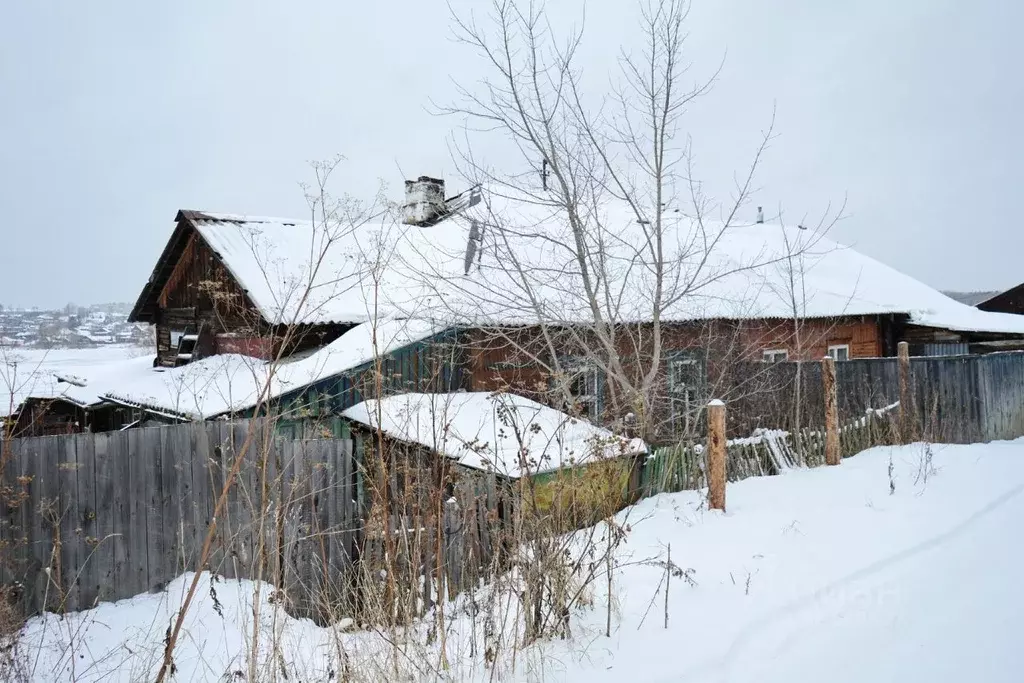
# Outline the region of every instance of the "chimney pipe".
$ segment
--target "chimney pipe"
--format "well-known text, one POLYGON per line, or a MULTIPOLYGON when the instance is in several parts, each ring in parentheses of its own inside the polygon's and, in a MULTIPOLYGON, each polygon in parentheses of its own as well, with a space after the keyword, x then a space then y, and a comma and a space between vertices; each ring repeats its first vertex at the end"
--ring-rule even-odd
POLYGON ((757 210, 756 224, 764 224, 764 217, 762 207, 758 205, 757 210))
POLYGON ((421 175, 417 180, 405 180, 404 223, 412 225, 427 225, 445 211, 444 185, 444 180, 421 175))

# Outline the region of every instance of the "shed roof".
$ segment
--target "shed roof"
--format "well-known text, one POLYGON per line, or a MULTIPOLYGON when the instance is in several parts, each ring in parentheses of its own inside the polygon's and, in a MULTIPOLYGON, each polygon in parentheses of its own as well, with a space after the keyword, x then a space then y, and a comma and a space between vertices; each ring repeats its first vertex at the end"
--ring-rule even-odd
POLYGON ((83 406, 106 400, 189 419, 204 419, 253 407, 264 392, 264 399, 273 399, 369 363, 377 356, 388 354, 409 345, 429 338, 442 331, 431 322, 419 320, 388 320, 359 324, 316 352, 273 363, 238 354, 223 354, 204 358, 176 368, 152 367, 152 356, 105 364, 94 373, 80 372, 73 383, 50 384, 46 391, 33 394, 36 398, 65 398, 83 406))
POLYGON ((463 466, 493 472, 511 478, 546 472, 607 458, 644 453, 647 446, 640 440, 620 437, 605 429, 518 395, 508 393, 463 392, 438 394, 411 393, 364 401, 344 411, 346 418, 375 429, 379 426, 389 437, 422 446, 453 459, 463 466))

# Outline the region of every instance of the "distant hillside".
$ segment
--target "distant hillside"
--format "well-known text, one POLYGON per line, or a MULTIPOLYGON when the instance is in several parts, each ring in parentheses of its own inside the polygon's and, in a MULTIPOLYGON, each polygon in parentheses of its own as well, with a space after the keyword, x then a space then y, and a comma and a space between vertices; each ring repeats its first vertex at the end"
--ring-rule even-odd
POLYGON ((945 291, 944 294, 960 302, 971 306, 975 306, 980 303, 987 300, 1000 292, 994 291, 983 291, 963 292, 945 291))

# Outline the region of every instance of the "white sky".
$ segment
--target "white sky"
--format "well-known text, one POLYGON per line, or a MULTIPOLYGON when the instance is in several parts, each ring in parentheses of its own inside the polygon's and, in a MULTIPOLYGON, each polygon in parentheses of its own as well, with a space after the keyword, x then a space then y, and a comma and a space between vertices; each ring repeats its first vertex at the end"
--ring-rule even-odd
MULTIPOLYGON (((302 217, 305 205, 298 183, 312 179, 306 161, 346 154, 335 180, 358 196, 370 195, 382 178, 397 197, 404 177, 437 173, 454 180, 448 145, 457 121, 428 114, 429 101, 452 102, 452 78, 472 83, 483 68, 468 49, 453 42, 445 2, 253 2, 187 0, 174 3, 104 2, 7 2, 0 9, 0 207, 4 219, 0 249, 0 302, 9 305, 57 305, 135 299, 167 237, 177 208, 302 217)), ((690 20, 690 55, 698 72, 710 72, 725 56, 725 68, 713 93, 693 107, 684 125, 698 147, 701 175, 713 190, 727 191, 777 105, 777 138, 760 170, 757 204, 783 209, 792 221, 819 214, 828 203, 848 198, 848 217, 831 235, 934 286, 949 289, 1005 288, 1023 281, 1024 232, 1016 227, 1024 141, 1018 113, 1024 102, 1024 46, 1019 39, 1024 3, 990 0, 967 4, 943 0, 837 2, 832 0, 696 0, 690 20)), ((592 0, 586 11, 585 71, 591 79, 614 68, 615 45, 627 40, 635 7, 629 0, 592 0)), ((548 0, 557 24, 579 17, 580 1, 548 0)), ((479 147, 494 165, 522 165, 481 140, 479 147)), ((452 0, 459 12, 483 3, 452 0)))

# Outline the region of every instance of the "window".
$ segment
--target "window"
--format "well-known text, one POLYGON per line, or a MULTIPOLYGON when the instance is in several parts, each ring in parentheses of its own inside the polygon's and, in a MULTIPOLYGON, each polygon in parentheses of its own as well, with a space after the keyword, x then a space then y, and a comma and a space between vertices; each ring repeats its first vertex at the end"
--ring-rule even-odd
POLYGON ((771 350, 763 350, 763 362, 775 363, 789 360, 788 359, 788 349, 775 349, 771 350))
POLYGON ((699 361, 692 358, 676 357, 670 359, 668 363, 668 387, 671 394, 681 395, 696 389, 699 384, 699 361))
POLYGON ((577 367, 572 371, 569 388, 570 393, 575 400, 581 415, 588 417, 595 420, 599 417, 600 410, 601 380, 599 370, 589 365, 582 365, 577 367))
POLYGON ((827 355, 836 361, 844 361, 849 359, 849 344, 839 344, 837 345, 829 345, 827 355))
POLYGON ((673 431, 677 434, 689 433, 693 426, 694 418, 700 406, 700 397, 705 381, 703 360, 699 355, 680 354, 669 357, 667 364, 667 378, 671 424, 673 431))
POLYGON ((604 378, 600 370, 586 358, 576 357, 565 357, 560 359, 564 374, 559 377, 550 377, 548 383, 553 397, 558 397, 558 402, 553 407, 573 413, 595 421, 601 416, 604 385, 604 378))
POLYGON ((170 332, 170 345, 173 350, 179 348, 182 338, 186 333, 182 330, 175 330, 171 329, 170 332))

